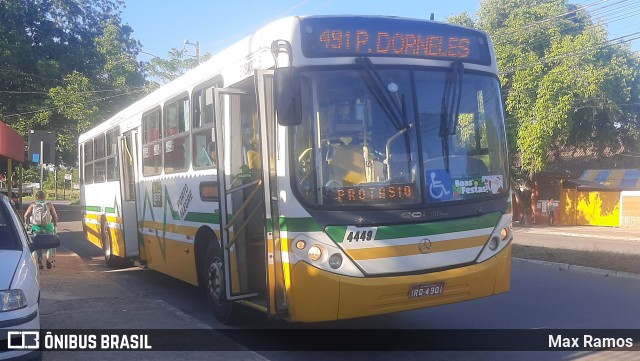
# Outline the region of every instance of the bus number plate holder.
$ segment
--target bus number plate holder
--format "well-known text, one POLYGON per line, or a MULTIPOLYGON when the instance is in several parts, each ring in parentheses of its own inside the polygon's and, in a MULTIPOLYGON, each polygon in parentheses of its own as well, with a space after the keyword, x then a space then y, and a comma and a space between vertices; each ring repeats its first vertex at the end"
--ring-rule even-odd
POLYGON ((444 292, 444 288, 445 282, 434 282, 432 283, 411 285, 409 289, 408 297, 411 299, 412 298, 426 297, 442 295, 444 292))

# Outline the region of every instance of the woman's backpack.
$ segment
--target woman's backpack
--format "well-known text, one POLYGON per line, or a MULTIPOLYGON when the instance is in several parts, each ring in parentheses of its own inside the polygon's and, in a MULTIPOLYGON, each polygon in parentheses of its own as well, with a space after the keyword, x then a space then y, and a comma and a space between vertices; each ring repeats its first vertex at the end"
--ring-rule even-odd
POLYGON ((36 202, 35 206, 33 210, 33 224, 40 226, 45 226, 52 222, 52 218, 48 204, 45 202, 36 202))

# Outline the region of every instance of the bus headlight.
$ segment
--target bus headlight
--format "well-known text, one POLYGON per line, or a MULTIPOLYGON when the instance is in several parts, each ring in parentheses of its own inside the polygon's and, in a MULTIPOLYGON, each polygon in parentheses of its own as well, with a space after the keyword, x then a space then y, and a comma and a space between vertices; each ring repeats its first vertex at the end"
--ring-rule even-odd
POLYGON ((510 242, 513 238, 513 233, 510 227, 512 216, 509 212, 506 214, 502 215, 483 249, 476 260, 479 263, 484 261, 494 256, 503 250, 510 242))
POLYGON ((320 269, 337 274, 353 277, 365 277, 361 271, 342 251, 329 237, 324 234, 315 234, 316 237, 312 238, 303 234, 299 234, 290 244, 290 251, 283 255, 291 265, 301 261, 320 269))
POLYGON ((319 261, 322 256, 322 251, 320 247, 316 245, 314 245, 309 248, 308 253, 309 259, 313 261, 319 261))
POLYGON ((503 241, 507 240, 507 239, 509 235, 509 230, 507 227, 503 227, 500 234, 500 239, 503 241))

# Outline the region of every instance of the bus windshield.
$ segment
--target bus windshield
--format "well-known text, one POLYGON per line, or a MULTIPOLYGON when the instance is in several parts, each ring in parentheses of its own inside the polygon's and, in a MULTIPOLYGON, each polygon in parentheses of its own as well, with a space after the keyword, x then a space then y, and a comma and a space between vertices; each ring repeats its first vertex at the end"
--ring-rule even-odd
POLYGON ((451 69, 400 70, 395 68, 369 67, 365 63, 362 68, 335 70, 306 71, 301 74, 303 120, 293 131, 295 161, 294 175, 298 193, 310 204, 338 206, 379 206, 400 207, 412 204, 433 204, 480 198, 506 192, 507 161, 504 157, 504 123, 498 82, 495 77, 461 70, 454 99, 450 99, 451 69), (442 130, 443 120, 450 117, 453 121, 446 121, 446 131, 442 130))

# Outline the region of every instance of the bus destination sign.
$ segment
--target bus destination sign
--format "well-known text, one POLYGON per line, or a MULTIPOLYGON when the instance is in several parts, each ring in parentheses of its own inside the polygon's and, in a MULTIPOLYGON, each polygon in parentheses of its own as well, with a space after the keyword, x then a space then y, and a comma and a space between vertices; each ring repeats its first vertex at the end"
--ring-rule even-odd
POLYGON ((343 205, 350 204, 358 205, 369 204, 415 203, 419 201, 419 194, 415 189, 414 183, 400 183, 402 184, 385 185, 379 184, 363 185, 347 186, 332 188, 325 188, 325 204, 341 204, 343 205))
POLYGON ((446 60, 459 60, 486 65, 490 65, 490 58, 489 49, 486 37, 483 33, 468 29, 455 28, 446 24, 415 20, 407 20, 401 23, 389 18, 324 18, 320 19, 311 17, 301 20, 302 46, 303 54, 308 57, 369 56, 405 57, 446 60))

